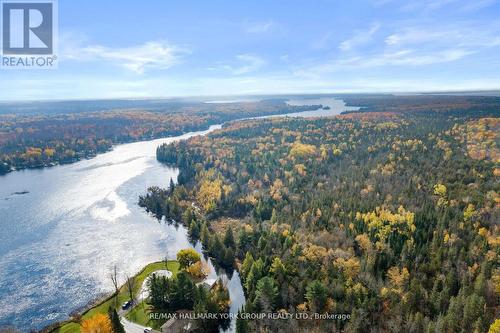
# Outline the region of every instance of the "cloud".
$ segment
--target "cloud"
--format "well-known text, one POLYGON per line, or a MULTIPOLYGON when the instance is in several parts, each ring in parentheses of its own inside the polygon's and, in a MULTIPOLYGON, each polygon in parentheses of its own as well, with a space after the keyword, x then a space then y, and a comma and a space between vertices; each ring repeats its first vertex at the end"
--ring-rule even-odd
POLYGON ((141 45, 119 48, 113 48, 100 45, 90 45, 86 46, 76 45, 63 45, 62 55, 63 59, 69 59, 81 61, 93 61, 108 62, 122 67, 133 72, 140 74, 147 70, 160 69, 167 69, 180 62, 181 57, 190 51, 189 50, 161 41, 150 41, 141 45))
POLYGON ((438 78, 434 77, 423 78, 407 77, 402 78, 394 77, 381 78, 360 74, 353 77, 337 77, 301 78, 290 76, 270 75, 243 77, 211 77, 181 78, 162 77, 154 79, 146 79, 142 77, 132 81, 115 78, 104 77, 74 80, 74 78, 46 78, 36 81, 17 78, 0 81, 0 89, 3 95, 3 100, 35 100, 68 98, 79 99, 112 98, 151 98, 189 96, 209 96, 257 94, 334 93, 385 92, 402 92, 468 90, 498 90, 500 86, 497 78, 493 75, 486 77, 480 74, 464 78, 456 76, 438 78))
POLYGON ((264 59, 259 56, 251 54, 242 54, 236 56, 236 61, 232 64, 225 64, 213 67, 207 68, 212 71, 223 70, 228 71, 235 75, 239 75, 246 74, 253 72, 263 67, 267 63, 264 59))
POLYGON ((498 26, 473 26, 469 24, 463 23, 459 25, 440 27, 434 27, 431 29, 424 27, 417 27, 405 28, 400 31, 390 35, 385 40, 385 44, 389 46, 426 45, 432 47, 442 47, 443 45, 465 47, 491 47, 500 45, 500 30, 498 26))
POLYGON ((253 22, 246 22, 244 25, 244 29, 246 33, 253 34, 260 34, 269 32, 272 28, 276 26, 275 22, 271 20, 267 20, 269 21, 253 22))
POLYGON ((341 72, 354 72, 364 68, 391 67, 403 67, 410 68, 457 61, 474 54, 478 54, 491 48, 500 46, 500 24, 487 24, 470 22, 456 22, 452 24, 429 27, 425 26, 410 26, 407 21, 405 27, 398 30, 393 26, 394 32, 376 40, 375 36, 380 29, 380 24, 373 24, 369 30, 357 32, 352 38, 340 43, 341 50, 350 52, 342 53, 338 57, 320 58, 298 66, 292 71, 297 75, 304 77, 320 77, 326 73, 341 72), (370 47, 359 49, 359 45, 370 43, 370 47))
POLYGON ((371 2, 373 6, 378 7, 384 6, 390 4, 392 4, 397 1, 395 0, 372 0, 371 2))
POLYGON ((407 29, 404 31, 400 32, 389 35, 385 40, 385 44, 390 46, 397 45, 402 45, 413 44, 438 40, 442 40, 448 37, 448 33, 444 32, 440 32, 432 31, 431 32, 420 29, 407 29))
POLYGON ((457 0, 425 0, 427 1, 422 1, 421 4, 427 10, 431 10, 440 8, 451 4, 454 4, 459 1, 457 0))
POLYGON ((428 0, 420 2, 422 6, 423 5, 425 10, 433 10, 445 7, 448 9, 451 7, 456 10, 464 12, 470 12, 479 10, 490 6, 497 2, 497 0, 476 0, 472 1, 468 0, 428 0))
POLYGON ((324 49, 328 49, 330 45, 331 41, 331 40, 334 36, 334 33, 330 32, 328 32, 322 36, 311 43, 311 47, 314 49, 322 50, 324 49))
POLYGON ((361 45, 365 44, 371 41, 374 34, 379 30, 381 25, 377 23, 373 23, 369 30, 365 31, 357 31, 353 37, 342 42, 339 47, 342 51, 349 51, 354 48, 361 45))
POLYGON ((327 62, 301 68, 295 71, 296 75, 304 77, 316 77, 321 76, 326 73, 357 70, 365 68, 371 68, 389 66, 397 66, 412 67, 429 65, 457 61, 475 52, 458 48, 455 49, 451 48, 432 52, 424 52, 412 49, 406 49, 394 51, 386 51, 369 55, 356 56, 348 57, 344 57, 327 62))
POLYGON ((469 11, 476 11, 490 6, 496 3, 498 1, 496 0, 477 0, 475 1, 470 1, 461 8, 461 10, 466 12, 469 11))
POLYGON ((422 53, 415 50, 403 50, 392 53, 385 53, 360 61, 354 61, 354 65, 369 67, 393 65, 398 66, 404 65, 417 66, 456 61, 475 52, 463 49, 446 49, 433 52, 428 52, 422 53))
POLYGON ((398 2, 400 4, 399 9, 405 12, 410 12, 428 14, 438 10, 442 10, 460 12, 474 12, 488 7, 496 3, 498 0, 477 0, 473 1, 469 0, 429 0, 409 1, 387 0, 372 0, 372 4, 376 7, 387 6, 389 5, 393 7, 397 6, 398 2))

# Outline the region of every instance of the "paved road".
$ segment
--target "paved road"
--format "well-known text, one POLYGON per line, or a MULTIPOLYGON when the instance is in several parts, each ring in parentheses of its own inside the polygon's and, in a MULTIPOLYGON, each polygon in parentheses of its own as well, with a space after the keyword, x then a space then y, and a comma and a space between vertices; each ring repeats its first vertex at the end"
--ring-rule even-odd
POLYGON ((126 319, 124 318, 126 317, 122 317, 121 320, 122 323, 124 328, 127 333, 143 333, 145 327, 142 326, 131 322, 126 319))
MULTIPOLYGON (((124 317, 123 318, 122 316, 121 321, 126 332, 127 333, 144 333, 144 330, 146 327, 140 325, 129 321, 124 317)), ((152 333, 159 333, 159 331, 157 331, 153 330, 152 333)))
MULTIPOLYGON (((127 310, 121 310, 119 311, 119 315, 121 319, 121 322, 124 328, 126 333, 144 333, 144 330, 146 327, 136 323, 130 321, 125 318, 125 315, 134 307, 132 307, 127 310)), ((152 329, 151 333, 162 333, 160 332, 152 329)))

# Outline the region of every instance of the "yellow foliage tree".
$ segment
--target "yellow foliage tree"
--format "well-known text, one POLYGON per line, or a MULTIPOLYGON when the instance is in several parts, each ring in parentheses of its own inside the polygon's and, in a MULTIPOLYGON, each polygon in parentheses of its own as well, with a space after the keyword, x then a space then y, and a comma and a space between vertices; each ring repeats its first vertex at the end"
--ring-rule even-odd
POLYGON ((361 235, 357 235, 355 239, 364 252, 368 252, 371 251, 372 247, 372 244, 369 238, 366 234, 359 234, 361 235))
POLYGON ((55 149, 49 148, 45 148, 47 149, 44 149, 43 153, 48 157, 52 157, 55 153, 55 149))
POLYGON ((183 249, 178 252, 177 255, 177 260, 179 263, 181 268, 186 268, 193 265, 201 260, 200 254, 195 250, 191 248, 186 248, 188 249, 183 249))
POLYGON ((437 203, 438 207, 443 207, 448 205, 447 194, 447 189, 445 185, 441 184, 436 184, 434 187, 434 194, 438 196, 438 201, 437 203))
POLYGON ((441 197, 446 195, 447 193, 447 189, 445 185, 441 184, 438 184, 434 185, 434 194, 439 196, 441 197))
POLYGON ((307 170, 304 164, 298 164, 294 166, 294 167, 298 174, 302 176, 306 176, 307 175, 307 171, 305 170, 307 170))
POLYGON ((343 271, 344 275, 349 279, 353 279, 359 274, 360 270, 360 264, 359 260, 355 257, 352 257, 346 260, 343 258, 338 258, 334 261, 334 265, 343 271))
POLYGON ((500 319, 496 319, 491 325, 489 329, 488 333, 500 333, 500 319))
POLYGON ((322 160, 326 160, 328 157, 328 150, 326 146, 322 145, 321 145, 320 149, 321 153, 321 158, 322 160))
POLYGON ((196 278, 202 278, 206 277, 209 273, 209 269, 207 264, 205 262, 199 261, 198 261, 185 269, 187 273, 196 278))
POLYGON ((330 255, 329 251, 324 247, 313 244, 307 244, 304 248, 302 252, 302 256, 299 257, 299 260, 304 261, 318 262, 319 263, 324 261, 328 259, 330 255))
POLYGON ((213 180, 205 179, 201 182, 199 190, 196 195, 197 200, 201 205, 203 209, 207 212, 212 212, 217 208, 217 204, 220 200, 222 196, 222 181, 219 179, 213 180))
POLYGON ((290 151, 290 155, 293 157, 305 157, 313 155, 315 155, 317 151, 315 146, 307 144, 304 144, 299 141, 296 141, 292 146, 291 150, 290 151))
POLYGON ((280 179, 276 179, 273 184, 270 188, 270 194, 273 199, 277 201, 281 200, 282 199, 282 195, 283 183, 280 179))
POLYGON ((374 235, 376 239, 383 243, 391 233, 395 232, 402 235, 406 235, 410 240, 416 228, 414 221, 414 213, 404 209, 404 207, 400 206, 396 214, 383 207, 377 207, 374 211, 366 213, 356 213, 356 219, 361 220, 367 225, 370 232, 374 235))
POLYGON ((464 219, 466 222, 470 222, 474 217, 476 214, 475 208, 473 204, 469 204, 465 210, 464 213, 464 219))
POLYGON ((388 279, 392 287, 392 290, 397 293, 401 295, 403 291, 409 280, 410 275, 408 269, 404 266, 401 270, 397 267, 392 267, 388 270, 387 275, 388 279))
POLYGON ((108 316, 99 313, 92 317, 87 319, 84 319, 81 323, 81 327, 80 329, 81 333, 113 333, 112 326, 108 316))

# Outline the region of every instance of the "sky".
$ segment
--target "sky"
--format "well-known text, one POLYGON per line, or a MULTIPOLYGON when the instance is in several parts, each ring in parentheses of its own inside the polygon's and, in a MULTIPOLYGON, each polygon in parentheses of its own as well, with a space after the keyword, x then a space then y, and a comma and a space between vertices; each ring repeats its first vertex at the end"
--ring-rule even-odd
POLYGON ((190 96, 312 93, 403 92, 500 89, 500 0, 420 0, 416 1, 376 0, 282 0, 181 1, 173 0, 122 1, 104 0, 58 0, 59 37, 58 68, 51 70, 0 70, 0 100, 131 98, 190 96))

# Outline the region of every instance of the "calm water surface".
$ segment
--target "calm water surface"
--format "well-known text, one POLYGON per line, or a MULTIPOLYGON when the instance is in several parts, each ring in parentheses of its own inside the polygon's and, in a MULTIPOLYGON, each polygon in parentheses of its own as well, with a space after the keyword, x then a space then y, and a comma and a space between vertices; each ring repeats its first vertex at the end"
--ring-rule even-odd
POLYGON ((123 274, 133 274, 148 263, 168 257, 174 258, 178 250, 190 246, 184 228, 157 222, 137 205, 138 197, 148 186, 168 184, 170 178, 177 179, 178 170, 158 163, 155 157, 156 147, 162 143, 188 138, 194 135, 202 135, 221 126, 212 126, 208 131, 185 134, 179 137, 127 144, 116 146, 112 151, 78 163, 37 170, 27 170, 11 173, 0 178, 0 325, 13 325, 22 329, 40 328, 55 321, 67 318, 70 311, 83 306, 99 295, 112 289, 112 285, 108 276, 111 266, 116 264, 123 274))
POLYGON ((320 109, 309 111, 302 112, 298 113, 291 113, 286 116, 293 117, 326 117, 338 115, 345 111, 355 111, 359 110, 359 107, 355 107, 347 106, 343 100, 326 97, 321 98, 312 98, 292 99, 287 102, 290 105, 320 105, 327 106, 331 109, 328 110, 320 109))
MULTIPOLYGON (((205 131, 190 133, 177 137, 119 145, 111 151, 91 159, 72 164, 37 170, 23 170, 0 177, 0 326, 13 325, 23 330, 38 329, 56 321, 67 319, 71 311, 80 308, 96 297, 113 290, 109 275, 110 270, 115 263, 123 275, 136 273, 148 263, 166 258, 173 258, 180 249, 191 246, 184 227, 159 223, 137 206, 138 197, 145 192, 146 188, 154 185, 167 186, 170 178, 177 179, 178 170, 158 163, 155 157, 156 147, 161 144, 189 138, 194 135, 204 135, 220 127, 216 125, 205 131)), ((318 110, 289 116, 325 116, 337 114, 348 109, 343 102, 329 98, 288 101, 293 105, 312 104, 330 105, 331 110, 318 110)), ((236 272, 227 280, 232 302, 230 311, 234 313, 245 302, 239 276, 236 272)), ((217 274, 212 267, 211 278, 217 274)))

